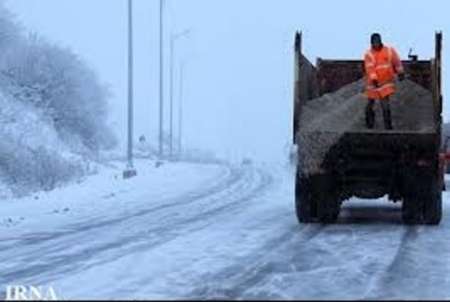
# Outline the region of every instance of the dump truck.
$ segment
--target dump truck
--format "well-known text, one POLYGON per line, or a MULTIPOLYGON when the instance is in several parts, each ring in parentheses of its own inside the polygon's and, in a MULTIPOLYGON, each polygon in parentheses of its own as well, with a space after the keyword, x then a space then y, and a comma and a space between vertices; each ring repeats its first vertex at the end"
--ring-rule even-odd
POLYGON ((423 102, 432 109, 423 111, 413 109, 413 105, 402 107, 402 112, 398 112, 394 119, 400 119, 399 123, 414 114, 431 126, 422 131, 410 123, 392 130, 376 129, 349 129, 337 136, 333 132, 333 128, 307 127, 311 122, 317 125, 326 124, 326 118, 322 116, 327 107, 319 104, 314 108, 314 102, 324 96, 337 91, 345 86, 358 81, 364 84, 364 64, 362 60, 344 59, 340 60, 318 58, 313 65, 302 53, 302 32, 297 32, 295 36, 294 104, 293 113, 293 138, 297 153, 297 166, 295 190, 295 208, 299 223, 334 223, 338 218, 342 203, 353 197, 364 199, 376 199, 387 196, 390 201, 402 203, 402 221, 407 224, 423 224, 436 225, 440 223, 442 215, 442 189, 444 185, 441 151, 442 111, 442 78, 441 74, 442 32, 435 32, 435 57, 425 61, 414 55, 402 61, 408 78, 430 94, 430 98, 423 102), (306 169, 306 163, 313 154, 306 152, 301 138, 306 136, 315 138, 331 136, 336 138, 332 145, 325 150, 316 150, 315 154, 323 152, 323 159, 316 170, 306 169), (307 108, 309 117, 303 115, 307 108))

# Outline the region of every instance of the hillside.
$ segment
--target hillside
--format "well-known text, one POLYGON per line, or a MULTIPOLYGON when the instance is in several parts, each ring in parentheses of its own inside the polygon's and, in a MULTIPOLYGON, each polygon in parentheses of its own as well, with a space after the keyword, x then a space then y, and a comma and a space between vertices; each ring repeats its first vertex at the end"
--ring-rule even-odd
POLYGON ((19 25, 9 11, 4 7, 4 3, 0 2, 0 132, 2 139, 0 143, 0 193, 4 198, 13 195, 23 195, 36 190, 51 190, 59 185, 89 173, 90 162, 96 159, 100 151, 113 148, 116 142, 114 135, 106 123, 109 93, 105 86, 101 84, 95 73, 85 62, 69 49, 62 48, 49 42, 35 33, 29 34, 19 25))

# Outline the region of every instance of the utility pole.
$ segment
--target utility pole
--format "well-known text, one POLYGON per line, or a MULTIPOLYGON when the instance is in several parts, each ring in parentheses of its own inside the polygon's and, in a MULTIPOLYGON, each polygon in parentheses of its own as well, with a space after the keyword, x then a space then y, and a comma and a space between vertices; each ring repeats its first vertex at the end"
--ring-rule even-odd
POLYGON ((128 160, 127 167, 123 174, 123 178, 130 178, 136 176, 137 174, 133 164, 133 100, 133 38, 133 5, 132 0, 128 0, 128 143, 127 158, 128 160))
POLYGON ((169 113, 170 119, 170 135, 169 133, 170 139, 170 156, 172 159, 173 155, 173 106, 174 86, 173 88, 174 82, 174 60, 175 42, 180 38, 186 36, 190 33, 191 30, 186 30, 182 32, 177 34, 172 34, 170 44, 170 109, 170 115, 169 113))
POLYGON ((163 52, 164 44, 164 19, 163 21, 164 13, 164 0, 160 0, 160 68, 160 76, 159 99, 159 155, 161 159, 164 153, 163 146, 163 136, 164 114, 164 56, 163 52))
POLYGON ((170 131, 169 129, 170 135, 170 159, 172 159, 173 155, 173 90, 174 74, 173 70, 174 50, 174 41, 175 39, 173 35, 172 35, 170 43, 170 110, 170 116, 170 131))
POLYGON ((183 133, 182 129, 183 123, 183 103, 184 83, 184 82, 185 60, 180 65, 180 75, 179 92, 179 96, 178 127, 178 153, 180 157, 182 154, 182 135, 183 133))

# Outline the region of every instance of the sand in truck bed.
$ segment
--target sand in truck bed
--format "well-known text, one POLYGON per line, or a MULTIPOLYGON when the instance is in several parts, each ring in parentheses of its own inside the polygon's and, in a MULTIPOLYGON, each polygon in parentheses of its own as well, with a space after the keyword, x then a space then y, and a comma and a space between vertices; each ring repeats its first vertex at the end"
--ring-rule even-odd
POLYGON ((302 107, 301 111, 298 135, 299 160, 300 168, 303 173, 309 174, 318 172, 328 150, 346 133, 434 133, 436 130, 432 92, 409 80, 396 83, 397 91, 390 99, 393 130, 385 130, 383 120, 381 106, 377 100, 375 107, 376 121, 374 129, 367 129, 365 122, 365 111, 367 104, 367 98, 364 94, 364 81, 360 80, 344 87, 334 93, 328 94, 310 101, 302 107))

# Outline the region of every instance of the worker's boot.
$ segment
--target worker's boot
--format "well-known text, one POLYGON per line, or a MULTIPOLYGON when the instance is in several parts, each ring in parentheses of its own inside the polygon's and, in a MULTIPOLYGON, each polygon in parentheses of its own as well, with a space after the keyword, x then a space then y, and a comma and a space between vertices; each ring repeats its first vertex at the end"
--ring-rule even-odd
POLYGON ((391 130, 393 129, 391 115, 390 102, 388 98, 387 99, 381 100, 382 109, 383 113, 384 125, 386 130, 391 130))
POLYGON ((369 101, 366 108, 366 125, 368 129, 372 129, 374 128, 375 120, 374 103, 376 102, 373 100, 369 100, 369 101))

